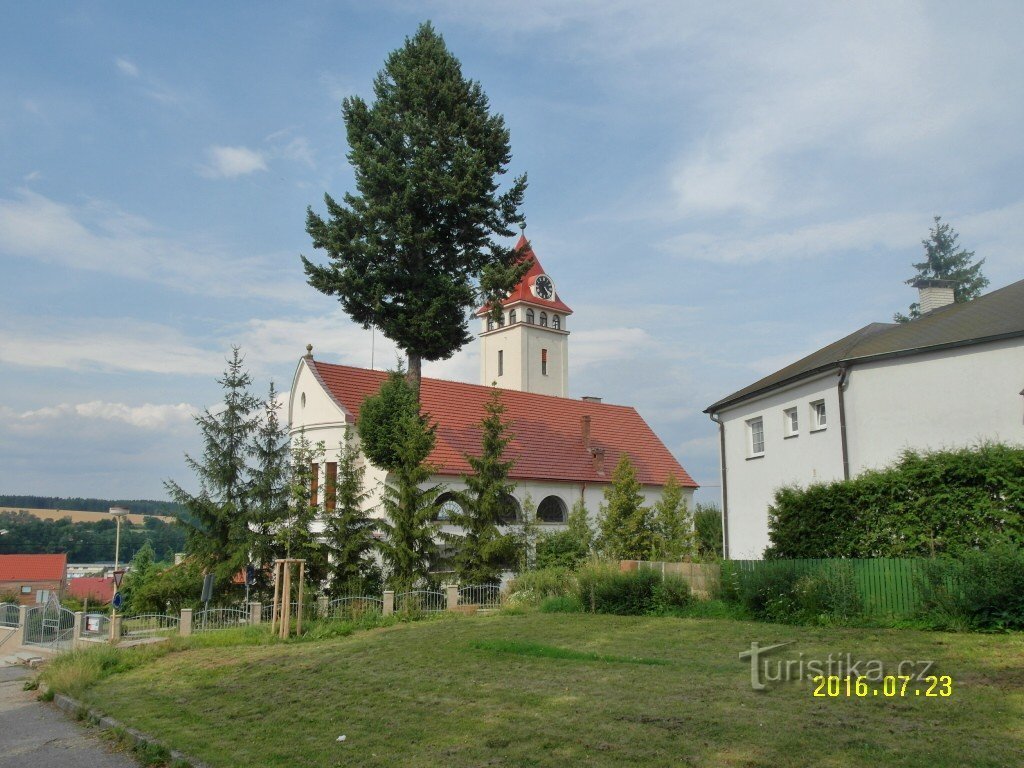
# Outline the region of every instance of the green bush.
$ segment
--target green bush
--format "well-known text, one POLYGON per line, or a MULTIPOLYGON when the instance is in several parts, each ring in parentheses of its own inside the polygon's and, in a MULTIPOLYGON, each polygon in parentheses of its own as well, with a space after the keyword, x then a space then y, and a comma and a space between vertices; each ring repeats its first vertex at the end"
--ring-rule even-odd
POLYGON ((655 609, 654 598, 655 588, 663 581, 660 573, 648 570, 620 572, 614 566, 603 564, 591 564, 581 569, 577 574, 578 596, 585 609, 594 613, 604 613, 620 615, 641 615, 649 613, 655 609))
POLYGON ((587 559, 589 552, 587 545, 571 530, 562 530, 542 535, 538 540, 536 546, 536 564, 539 569, 556 568, 570 569, 575 568, 587 559))
POLYGON ((671 574, 666 574, 663 579, 655 585, 652 595, 652 602, 654 610, 663 614, 678 614, 684 612, 693 601, 690 585, 683 577, 671 574))
POLYGON ((827 623, 844 623, 859 617, 863 612, 863 603, 855 579, 853 567, 850 563, 828 563, 821 568, 803 575, 796 583, 796 600, 799 611, 798 617, 808 622, 827 623))
POLYGON ((723 554, 723 533, 721 511, 718 507, 713 505, 697 504, 693 516, 694 528, 698 556, 704 561, 720 559, 723 554))
POLYGON ((578 613, 583 611, 583 606, 577 595, 566 595, 562 596, 549 597, 542 600, 539 606, 539 611, 546 613, 578 613))
POLYGON ((575 580, 573 574, 568 568, 558 567, 549 567, 524 571, 516 575, 507 588, 508 599, 513 605, 532 604, 537 604, 545 598, 563 596, 573 593, 575 589, 575 580))
POLYGON ((723 598, 736 603, 755 619, 781 623, 844 623, 861 615, 863 606, 852 565, 847 563, 832 563, 811 566, 787 561, 763 561, 748 569, 740 570, 733 566, 723 569, 723 598))
POLYGON ((929 561, 918 585, 921 595, 920 617, 935 628, 953 630, 969 629, 1002 631, 1024 629, 1024 550, 1007 544, 998 544, 986 550, 969 552, 959 561, 946 558, 929 561))
POLYGON ((863 473, 854 479, 800 488, 779 488, 769 512, 769 533, 771 544, 764 556, 776 558, 843 558, 904 557, 946 555, 963 558, 980 547, 988 547, 1004 541, 1018 547, 1024 545, 1024 448, 988 443, 975 448, 925 453, 905 452, 891 468, 863 473))

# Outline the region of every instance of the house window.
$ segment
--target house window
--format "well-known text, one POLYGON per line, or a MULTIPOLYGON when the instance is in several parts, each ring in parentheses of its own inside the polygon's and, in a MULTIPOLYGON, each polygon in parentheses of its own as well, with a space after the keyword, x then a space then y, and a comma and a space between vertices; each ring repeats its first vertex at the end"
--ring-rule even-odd
POLYGON ((31 594, 33 588, 29 585, 22 585, 21 588, 21 594, 31 594))
POLYGON ((487 329, 488 331, 493 330, 495 326, 493 318, 489 317, 488 316, 487 323, 487 329))
POLYGON ((555 329, 560 329, 561 325, 560 316, 553 314, 552 317, 552 327, 555 329))
POLYGON ((541 349, 541 369, 542 375, 547 375, 547 349, 541 349))
POLYGON ((337 462, 327 462, 325 465, 325 480, 324 489, 325 511, 332 512, 336 509, 336 494, 337 462))
POLYGON ((537 517, 540 522, 545 523, 565 523, 567 518, 567 511, 565 503, 557 496, 552 495, 543 499, 537 509, 537 517))
POLYGON ((764 442, 763 419, 759 417, 746 421, 749 439, 748 444, 750 457, 764 456, 764 442))
POLYGON ((517 322, 517 310, 511 309, 509 315, 509 324, 512 325, 517 322))
POLYGON ((318 504, 319 478, 319 464, 312 461, 311 466, 310 493, 310 506, 315 508, 318 504))
POLYGON ((504 314, 503 314, 499 316, 498 321, 498 326, 500 327, 504 327, 505 323, 505 319, 504 314))
POLYGON ((503 350, 498 350, 498 376, 503 376, 503 350))
POLYGON ((526 324, 535 324, 535 315, 534 310, 530 309, 526 309, 526 324))
POLYGON ((827 428, 827 419, 826 408, 824 400, 820 400, 810 403, 811 415, 811 431, 818 431, 827 428))
POLYGON ((784 426, 784 437, 790 437, 797 436, 799 432, 798 409, 794 407, 783 410, 784 426))
POLYGON ((548 321, 546 312, 540 312, 540 325, 543 327, 547 327, 548 321))

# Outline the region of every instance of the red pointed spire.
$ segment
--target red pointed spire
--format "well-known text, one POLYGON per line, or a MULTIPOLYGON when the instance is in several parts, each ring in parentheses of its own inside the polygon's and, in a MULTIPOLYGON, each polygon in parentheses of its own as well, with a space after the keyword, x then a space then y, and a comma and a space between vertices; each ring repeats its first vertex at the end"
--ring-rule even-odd
MULTIPOLYGON (((522 279, 502 302, 505 307, 520 303, 529 304, 546 310, 559 312, 565 315, 573 314, 571 308, 562 301, 556 286, 555 295, 550 299, 544 299, 534 294, 533 287, 536 278, 545 273, 528 239, 522 234, 515 247, 521 254, 521 259, 532 258, 533 263, 522 279)), ((488 307, 483 307, 477 311, 477 315, 483 315, 488 311, 488 307)))

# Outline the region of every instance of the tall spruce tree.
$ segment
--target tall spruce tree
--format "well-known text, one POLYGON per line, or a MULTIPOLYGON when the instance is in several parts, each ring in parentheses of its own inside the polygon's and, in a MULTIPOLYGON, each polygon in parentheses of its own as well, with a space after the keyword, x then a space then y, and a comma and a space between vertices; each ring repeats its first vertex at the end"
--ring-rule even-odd
POLYGON ((637 479, 634 467, 627 454, 623 453, 612 475, 611 482, 605 492, 598 523, 599 528, 598 547, 601 553, 608 557, 616 559, 649 559, 654 548, 655 534, 651 510, 644 506, 640 483, 637 479))
POLYGON ((379 545, 383 559, 389 571, 388 580, 395 592, 411 590, 419 580, 428 578, 430 563, 437 553, 435 539, 438 508, 437 499, 442 489, 440 484, 422 488, 432 475, 432 468, 424 462, 433 447, 435 439, 434 429, 417 413, 406 413, 399 422, 396 437, 397 465, 389 472, 382 499, 382 506, 387 521, 378 521, 386 536, 379 545))
POLYGON ((290 444, 287 427, 280 419, 281 404, 273 382, 271 382, 260 423, 254 437, 251 450, 253 465, 250 471, 248 491, 250 499, 249 508, 250 557, 257 566, 255 588, 259 594, 268 592, 270 587, 269 575, 274 559, 282 554, 276 543, 275 530, 289 515, 290 490, 289 485, 290 457, 290 444))
POLYGON ((358 96, 345 98, 342 108, 357 193, 346 193, 341 204, 325 194, 327 220, 308 209, 307 228, 315 248, 326 250, 330 262, 324 267, 301 257, 310 286, 328 295, 337 296, 345 311, 364 328, 376 327, 408 355, 408 377, 418 397, 422 360, 447 359, 471 339, 466 311, 482 302, 497 306, 530 266, 518 260, 516 250, 502 246, 493 239, 513 236, 511 226, 523 222, 519 209, 526 189, 526 175, 517 177, 502 195, 496 179, 505 173, 511 158, 509 135, 502 116, 489 113, 489 102, 479 83, 463 78, 460 64, 430 23, 423 23, 403 47, 391 53, 374 81, 375 100, 371 106, 358 96))
POLYGON ((199 460, 185 455, 186 465, 196 474, 200 486, 198 494, 189 493, 172 479, 164 483, 172 500, 186 508, 188 515, 183 522, 187 527, 186 551, 215 574, 218 590, 226 587, 231 577, 247 563, 250 542, 248 501, 247 462, 253 434, 258 427, 258 399, 250 393, 251 378, 245 370, 239 348, 233 347, 232 357, 222 378, 218 380, 224 391, 223 405, 215 410, 208 409, 194 418, 202 435, 203 455, 199 460))
MULTIPOLYGON (((912 284, 920 279, 938 279, 949 280, 954 283, 954 299, 957 304, 975 299, 990 282, 982 273, 981 268, 985 262, 984 258, 974 264, 975 252, 966 250, 958 245, 959 234, 948 224, 941 222, 941 216, 934 216, 934 226, 929 232, 929 237, 921 241, 925 251, 925 260, 911 265, 917 270, 917 274, 907 280, 907 284, 912 284)), ((920 316, 920 305, 916 302, 909 307, 909 316, 898 312, 894 316, 894 322, 907 322, 920 316)))
POLYGON ((480 423, 482 435, 480 456, 464 455, 473 472, 463 477, 467 490, 458 494, 462 512, 452 514, 449 522, 461 529, 461 533, 449 536, 456 549, 453 564, 460 583, 478 585, 500 582, 502 572, 515 563, 517 548, 516 536, 499 528, 509 519, 511 495, 516 485, 507 480, 514 461, 504 459, 504 452, 513 437, 504 418, 505 408, 501 401, 500 391, 495 387, 484 407, 486 415, 480 423))
POLYGON ((679 561, 692 558, 694 552, 694 533, 693 526, 682 487, 676 479, 674 475, 670 475, 663 488, 661 497, 653 508, 653 520, 655 528, 655 559, 671 561, 679 561))
POLYGON ((419 404, 415 391, 404 377, 404 370, 400 363, 395 371, 388 371, 388 377, 375 394, 366 398, 361 406, 357 428, 363 453, 374 466, 388 470, 398 469, 402 462, 399 449, 403 429, 402 422, 408 416, 416 417, 419 413, 419 404))
POLYGON ((377 569, 371 555, 377 543, 374 537, 376 524, 367 514, 363 506, 369 495, 364 489, 365 467, 361 465, 351 432, 347 429, 339 450, 338 472, 334 492, 334 510, 325 512, 323 540, 328 552, 330 574, 328 592, 337 598, 348 594, 367 594, 377 589, 379 579, 374 577, 377 569))

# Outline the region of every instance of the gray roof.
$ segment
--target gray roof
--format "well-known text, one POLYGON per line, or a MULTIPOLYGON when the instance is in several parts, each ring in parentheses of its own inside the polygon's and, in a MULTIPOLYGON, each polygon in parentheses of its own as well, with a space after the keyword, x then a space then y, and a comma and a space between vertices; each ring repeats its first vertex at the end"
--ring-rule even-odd
POLYGON ((737 391, 709 406, 704 412, 713 413, 725 407, 810 376, 842 366, 885 357, 915 354, 936 349, 974 344, 1010 337, 1024 335, 1024 279, 968 302, 945 306, 907 323, 872 323, 837 341, 737 391))

